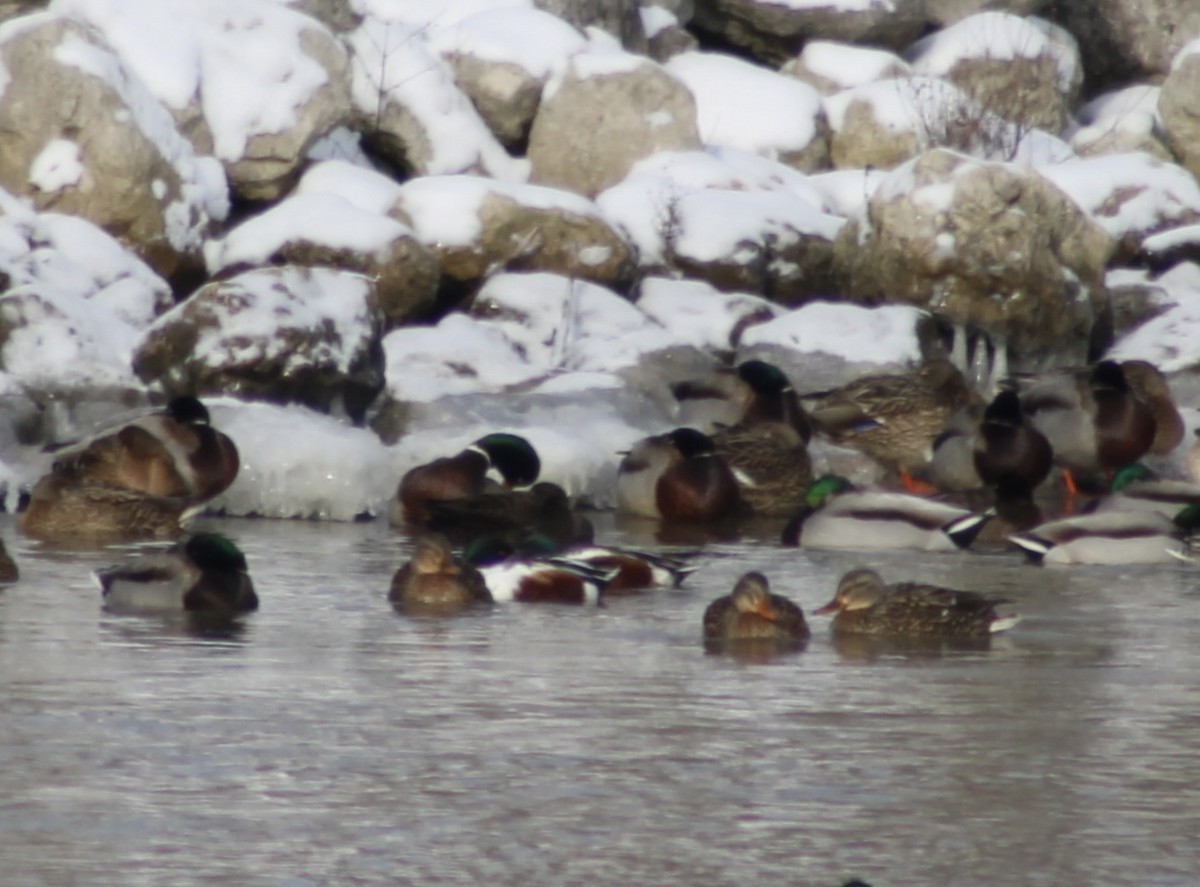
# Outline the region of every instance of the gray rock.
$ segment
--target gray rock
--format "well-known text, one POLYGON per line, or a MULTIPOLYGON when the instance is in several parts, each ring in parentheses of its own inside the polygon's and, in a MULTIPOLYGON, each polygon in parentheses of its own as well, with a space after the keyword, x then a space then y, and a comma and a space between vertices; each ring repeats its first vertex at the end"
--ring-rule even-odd
POLYGON ((695 103, 690 91, 653 62, 632 56, 622 60, 615 56, 608 73, 590 73, 585 66, 593 56, 587 53, 575 57, 559 83, 548 89, 532 126, 528 148, 532 181, 592 196, 624 179, 635 162, 659 151, 700 149, 701 143, 697 128, 695 103))
POLYGON ((1070 198, 1027 167, 982 162, 945 150, 934 150, 895 171, 871 196, 866 214, 845 225, 837 240, 835 257, 849 301, 911 304, 927 309, 955 326, 984 330, 996 343, 1007 344, 1011 361, 1018 367, 1049 361, 1086 361, 1093 333, 1108 333, 1109 308, 1104 286, 1104 269, 1113 249, 1113 240, 1083 213, 1070 198))
POLYGON ((639 0, 535 0, 536 6, 582 29, 594 27, 604 30, 618 39, 624 48, 634 53, 645 54, 648 50, 648 44, 640 13, 639 0))
POLYGON ((1158 104, 1168 145, 1183 166, 1200 179, 1200 49, 1180 58, 1163 84, 1158 104))
POLYGON ((865 8, 847 8, 832 0, 823 5, 800 5, 782 4, 773 0, 696 0, 692 27, 743 49, 768 65, 779 66, 794 56, 806 42, 813 39, 824 39, 901 49, 920 36, 925 26, 925 0, 909 0, 899 3, 874 2, 865 8))
POLYGON ((134 352, 133 369, 144 382, 160 386, 169 393, 226 394, 278 403, 298 403, 323 412, 344 413, 354 421, 362 421, 368 405, 383 388, 382 318, 371 281, 362 275, 325 269, 285 267, 251 271, 228 280, 209 283, 147 329, 134 352))

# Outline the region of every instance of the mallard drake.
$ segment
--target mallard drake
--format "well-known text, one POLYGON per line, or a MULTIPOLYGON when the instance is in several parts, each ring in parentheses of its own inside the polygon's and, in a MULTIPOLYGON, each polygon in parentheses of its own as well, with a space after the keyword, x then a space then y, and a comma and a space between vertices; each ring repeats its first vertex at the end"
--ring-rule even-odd
POLYGON ((440 534, 426 533, 417 537, 411 559, 394 573, 388 599, 398 608, 428 611, 450 611, 463 609, 473 604, 493 602, 481 572, 473 566, 463 563, 454 557, 449 540, 440 534))
POLYGON ((67 476, 52 472, 39 480, 32 490, 28 505, 18 517, 18 529, 32 538, 56 541, 102 541, 176 538, 182 533, 184 525, 200 507, 184 499, 153 496, 125 489, 77 483, 67 476))
POLYGON ((469 498, 429 501, 424 504, 429 516, 424 525, 427 529, 440 533, 465 546, 477 538, 498 536, 515 543, 534 534, 546 537, 558 548, 594 539, 594 530, 589 520, 573 511, 567 493, 558 484, 542 481, 525 490, 496 491, 469 498))
POLYGON ((180 396, 171 400, 163 410, 144 416, 94 438, 56 452, 52 472, 74 484, 124 489, 153 496, 184 499, 194 502, 207 501, 227 489, 237 476, 240 465, 238 450, 231 439, 211 426, 209 411, 196 397, 180 396))
POLYGON ((886 585, 877 572, 867 567, 848 571, 840 580, 833 599, 814 613, 822 615, 835 614, 832 625, 834 633, 952 639, 986 638, 1015 624, 1019 620, 1015 614, 999 615, 996 607, 1008 601, 974 592, 957 590, 933 585, 908 582, 886 585))
POLYGON ((0 540, 0 584, 9 584, 17 581, 19 577, 19 570, 16 563, 10 555, 5 546, 3 540, 0 540))
POLYGON ((758 515, 788 515, 801 506, 812 478, 812 466, 805 442, 792 426, 784 422, 770 421, 718 430, 712 437, 717 452, 730 467, 738 484, 741 499, 758 515))
POLYGON ((738 580, 731 594, 715 599, 706 609, 703 616, 703 633, 707 644, 736 642, 771 641, 803 644, 811 636, 801 608, 785 597, 771 593, 768 579, 761 572, 748 572, 738 580))
POLYGON ((1019 396, 1014 391, 1006 390, 998 393, 983 413, 973 450, 975 468, 982 482, 991 489, 1003 488, 1010 497, 1016 496, 1019 490, 1026 497, 1032 496, 1033 490, 1048 477, 1053 464, 1053 451, 1046 437, 1026 421, 1019 396))
POLYGON ((757 359, 744 361, 732 370, 722 370, 703 379, 689 380, 672 385, 671 389, 679 404, 679 418, 682 425, 697 428, 710 433, 721 427, 747 426, 765 422, 782 422, 793 427, 805 445, 811 439, 812 429, 808 416, 786 374, 775 365, 757 359))
POLYGON ((1065 565, 1081 564, 1108 565, 1168 562, 1179 555, 1185 547, 1183 537, 1200 525, 1200 506, 1189 506, 1182 509, 1172 518, 1155 511, 1113 510, 1060 519, 1040 524, 1028 531, 1008 536, 1009 540, 1036 562, 1065 565))
POLYGON ((94 576, 102 591, 105 607, 111 610, 130 612, 184 612, 229 618, 258 609, 259 604, 244 555, 230 539, 215 533, 200 533, 167 551, 143 556, 131 562, 95 571, 94 576))
POLYGON ((1137 461, 1148 451, 1155 439, 1157 426, 1153 411, 1133 393, 1121 365, 1114 361, 1100 361, 1085 373, 1071 370, 1016 381, 1022 406, 1030 421, 1050 442, 1056 463, 1064 468, 1064 479, 1071 494, 1078 490, 1074 472, 1092 475, 1106 473, 1137 461))
POLYGON ((718 454, 711 438, 692 428, 680 428, 668 433, 645 438, 637 442, 623 458, 618 469, 617 489, 618 511, 645 517, 679 521, 717 521, 733 516, 740 505, 738 483, 728 465, 718 454))
POLYGON ((939 491, 945 493, 971 493, 983 488, 983 482, 975 468, 974 453, 985 406, 978 404, 971 404, 956 411, 947 421, 945 428, 933 441, 930 460, 921 477, 939 491))
POLYGON ((599 604, 607 585, 617 575, 617 570, 598 567, 563 556, 552 555, 544 557, 518 554, 511 545, 501 539, 479 539, 466 551, 466 560, 478 569, 493 600, 497 602, 599 604))
POLYGON ((1129 511, 1151 511, 1160 513, 1169 518, 1174 518, 1187 506, 1200 504, 1200 483, 1184 480, 1159 478, 1142 463, 1135 463, 1115 471, 1109 495, 1098 497, 1090 506, 1090 513, 1118 510, 1129 511))
POLYGON ((1149 407, 1155 419, 1155 437, 1148 451, 1152 455, 1165 455, 1170 453, 1183 441, 1186 431, 1185 424, 1176 404, 1165 375, 1150 362, 1142 360, 1125 360, 1120 363, 1130 389, 1136 397, 1149 407))
POLYGON ((907 493, 876 490, 857 490, 845 477, 826 475, 814 482, 809 490, 804 508, 789 521, 780 538, 783 545, 833 549, 913 549, 929 551, 952 551, 968 547, 991 516, 991 512, 977 512, 907 493))
POLYGON ((805 396, 814 399, 808 414, 818 429, 837 443, 857 449, 900 474, 906 484, 911 484, 911 476, 922 472, 931 460, 933 444, 953 415, 976 397, 960 370, 948 360, 938 358, 925 361, 913 373, 867 376, 835 390, 805 396))
POLYGON ((454 456, 440 458, 411 469, 404 475, 390 504, 389 521, 394 526, 427 521, 431 515, 426 503, 434 501, 476 498, 485 493, 528 486, 536 481, 540 472, 540 459, 532 446, 524 437, 507 433, 492 433, 481 438, 454 456))

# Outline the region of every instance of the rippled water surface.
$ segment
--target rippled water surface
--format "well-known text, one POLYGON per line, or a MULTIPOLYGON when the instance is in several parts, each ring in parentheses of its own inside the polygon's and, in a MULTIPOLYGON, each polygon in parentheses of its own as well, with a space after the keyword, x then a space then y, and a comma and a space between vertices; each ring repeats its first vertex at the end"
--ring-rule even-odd
MULTIPOLYGON (((605 608, 506 605, 450 620, 414 619, 393 613, 384 595, 407 544, 385 526, 230 520, 202 522, 234 537, 247 553, 263 606, 234 637, 196 637, 176 622, 105 613, 88 573, 118 553, 51 551, 17 537, 7 516, 0 529, 22 565, 22 581, 0 592, 0 880, 6 884, 338 884, 837 885, 854 875, 885 885, 1194 885, 1200 882, 1200 573, 1190 568, 1041 570, 1012 555, 871 556, 785 551, 754 535, 707 547, 700 570, 679 590, 612 599, 605 608), (698 638, 704 606, 752 566, 809 611, 827 601, 842 570, 873 562, 889 580, 917 577, 1007 595, 1025 620, 987 651, 903 655, 834 647, 820 616, 807 651, 760 661, 704 653, 698 638)), ((604 524, 601 539, 645 541, 604 524)))

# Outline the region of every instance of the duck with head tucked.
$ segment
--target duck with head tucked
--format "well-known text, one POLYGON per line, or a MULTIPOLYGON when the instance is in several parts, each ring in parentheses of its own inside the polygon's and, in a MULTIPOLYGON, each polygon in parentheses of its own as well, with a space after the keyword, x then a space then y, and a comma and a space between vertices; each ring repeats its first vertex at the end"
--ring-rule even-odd
POLYGON ((425 612, 454 612, 476 604, 493 602, 481 572, 473 566, 462 562, 453 556, 449 540, 440 534, 424 533, 417 538, 411 559, 394 573, 388 598, 397 608, 425 612))
POLYGON ((78 483, 66 476, 53 472, 42 477, 32 489, 29 502, 17 520, 17 527, 27 536, 47 541, 96 543, 123 540, 154 539, 172 539, 178 537, 193 514, 203 508, 184 499, 156 496, 120 488, 78 483))
POLYGON ((949 360, 936 358, 927 360, 911 373, 866 376, 835 390, 811 394, 810 416, 816 427, 835 442, 859 450, 897 473, 906 487, 918 489, 914 476, 924 472, 932 457, 934 443, 954 414, 977 398, 960 370, 949 360))
POLYGON ((586 604, 599 605, 609 582, 617 576, 618 569, 605 566, 596 566, 566 555, 523 553, 504 540, 496 538, 481 538, 472 543, 465 555, 467 561, 478 569, 493 600, 499 602, 586 604))
POLYGON ((726 462, 719 455, 711 438, 692 428, 680 428, 665 434, 650 437, 637 441, 619 464, 617 485, 618 511, 633 515, 671 521, 708 522, 719 521, 736 515, 741 504, 737 481, 726 462))
POLYGON ((390 504, 388 521, 394 526, 401 527, 410 524, 423 524, 430 519, 431 513, 428 503, 436 501, 471 499, 489 492, 507 491, 528 486, 537 480, 541 467, 540 460, 534 448, 523 436, 507 433, 493 433, 480 438, 455 456, 439 458, 411 469, 404 475, 390 504))
POLYGON ((757 642, 768 641, 802 645, 809 639, 810 632, 801 608, 785 597, 771 593, 768 579, 761 572, 753 571, 745 574, 738 580, 732 592, 713 601, 706 609, 703 616, 703 633, 706 644, 722 644, 734 642, 757 642))
POLYGON ((813 482, 806 497, 805 505, 786 525, 781 536, 782 545, 826 549, 912 549, 928 551, 955 551, 969 547, 991 516, 991 512, 978 512, 908 493, 879 490, 857 490, 848 479, 837 475, 826 475, 813 482))
POLYGON ((227 489, 236 478, 240 465, 239 453, 232 440, 212 426, 209 411, 201 401, 192 396, 180 396, 172 399, 163 410, 141 417, 114 430, 57 452, 52 472, 72 484, 128 490, 158 497, 185 499, 193 503, 208 501, 227 489))
POLYGON ((94 575, 102 591, 105 607, 113 611, 137 613, 160 613, 183 612, 211 617, 229 619, 258 609, 259 601, 249 574, 245 556, 231 540, 217 533, 200 533, 164 552, 146 555, 127 563, 95 571, 94 575))
POLYGON ((812 432, 810 421, 789 379, 777 366, 761 360, 753 359, 742 362, 733 370, 725 369, 702 379, 689 380, 672 385, 671 389, 679 404, 679 419, 684 426, 695 427, 706 432, 712 432, 722 427, 747 427, 766 422, 781 422, 793 428, 805 445, 810 440, 812 432))
POLYGON ((1108 565, 1165 563, 1177 558, 1184 552, 1188 540, 1200 525, 1200 504, 1181 507, 1172 517, 1155 510, 1112 509, 1044 522, 1026 531, 1010 535, 1008 539, 1036 563, 1063 565, 1108 565))
POLYGON ((951 640, 984 639, 1017 623, 1016 614, 1001 614, 996 609, 1007 600, 968 591, 957 590, 928 584, 907 582, 887 585, 874 569, 858 568, 848 572, 840 580, 833 599, 814 613, 834 616, 832 627, 836 634, 874 635, 901 638, 933 638, 951 640))

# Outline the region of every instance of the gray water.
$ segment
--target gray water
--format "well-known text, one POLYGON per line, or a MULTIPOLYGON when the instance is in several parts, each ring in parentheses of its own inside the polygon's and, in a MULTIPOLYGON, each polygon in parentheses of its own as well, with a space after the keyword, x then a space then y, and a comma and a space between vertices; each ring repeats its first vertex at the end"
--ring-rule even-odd
MULTIPOLYGON (((201 521, 235 538, 247 554, 263 607, 233 636, 198 636, 176 621, 105 613, 88 573, 121 553, 52 551, 19 537, 4 516, 0 530, 23 569, 20 583, 0 592, 0 883, 18 885, 325 884, 838 885, 851 876, 886 885, 1194 885, 1200 882, 1200 650, 1200 567, 1039 569, 1010 554, 867 556, 782 550, 764 535, 710 545, 684 588, 613 599, 603 608, 511 604, 452 619, 416 619, 394 613, 384 600, 391 573, 404 559, 406 540, 385 526, 239 520, 201 521), (908 653, 835 648, 820 616, 806 652, 756 660, 704 653, 699 636, 702 610, 746 569, 758 568, 808 612, 827 600, 841 571, 873 562, 888 579, 919 578, 1010 596, 1024 621, 985 651, 908 653)), ((646 541, 642 535, 601 524, 602 540, 646 541)))

